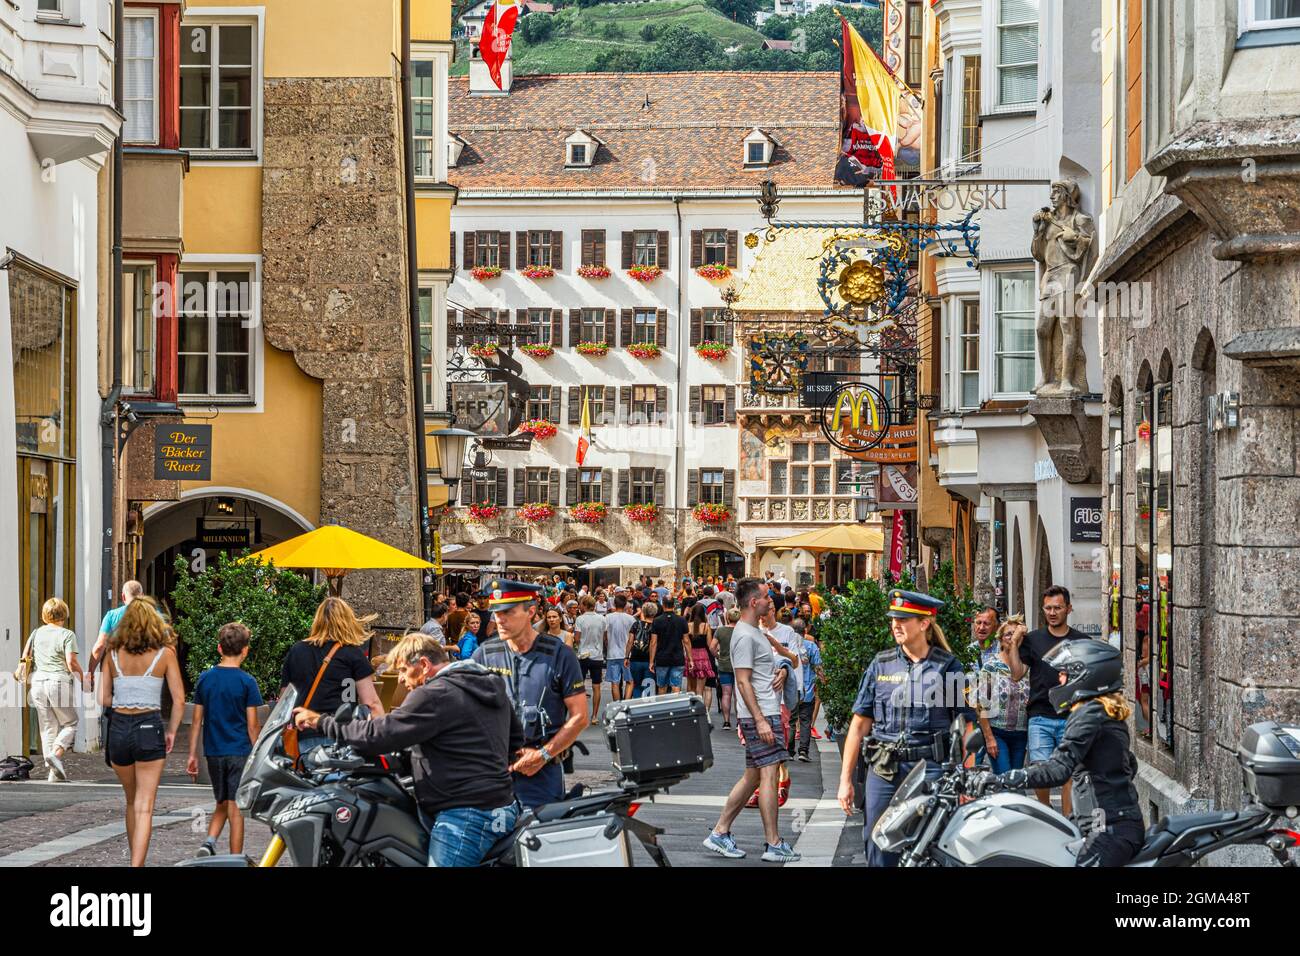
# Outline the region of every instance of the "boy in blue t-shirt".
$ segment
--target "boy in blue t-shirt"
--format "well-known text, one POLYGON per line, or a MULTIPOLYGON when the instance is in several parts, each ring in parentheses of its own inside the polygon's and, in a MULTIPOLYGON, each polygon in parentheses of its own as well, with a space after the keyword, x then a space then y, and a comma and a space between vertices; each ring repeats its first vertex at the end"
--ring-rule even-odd
MULTIPOLYGON (((799 727, 797 741, 798 753, 796 758, 802 762, 809 762, 810 741, 817 684, 822 678, 822 659, 818 645, 805 634, 806 623, 801 620, 794 624, 800 635, 800 645, 798 650, 801 660, 801 669, 803 676, 803 688, 797 705, 797 709, 791 720, 792 726, 797 720, 799 727)), ((793 754, 796 745, 796 739, 792 733, 790 750, 793 754)))
POLYGON ((240 668, 249 651, 250 632, 243 623, 233 622, 222 626, 217 634, 221 662, 201 675, 194 689, 194 709, 189 744, 187 771, 193 779, 198 775, 197 748, 201 727, 203 736, 203 749, 217 805, 208 826, 208 836, 198 852, 199 857, 215 855, 216 843, 228 818, 230 822, 230 852, 235 855, 243 852, 244 828, 242 817, 235 802, 244 764, 260 732, 256 710, 263 702, 256 681, 240 668))

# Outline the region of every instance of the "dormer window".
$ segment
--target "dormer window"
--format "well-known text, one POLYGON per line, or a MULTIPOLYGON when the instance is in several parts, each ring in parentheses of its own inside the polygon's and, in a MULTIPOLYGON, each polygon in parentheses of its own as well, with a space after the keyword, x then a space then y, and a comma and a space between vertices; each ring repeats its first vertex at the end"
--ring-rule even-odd
POLYGON ((762 129, 754 128, 745 139, 743 147, 744 166, 748 168, 769 165, 771 161, 775 143, 762 129))
POLYGON ((578 129, 565 139, 565 167, 575 167, 586 168, 592 166, 599 142, 584 130, 578 129))
POLYGON ((465 141, 452 132, 448 137, 448 168, 455 168, 465 145, 465 141))

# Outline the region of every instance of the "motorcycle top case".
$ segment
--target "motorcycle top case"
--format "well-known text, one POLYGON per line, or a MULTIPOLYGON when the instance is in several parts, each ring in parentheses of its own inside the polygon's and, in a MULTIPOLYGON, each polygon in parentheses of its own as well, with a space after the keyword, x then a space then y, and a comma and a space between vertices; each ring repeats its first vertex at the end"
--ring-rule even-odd
POLYGON ((1244 732, 1238 750, 1238 760, 1243 768, 1245 788, 1260 804, 1270 807, 1300 806, 1300 726, 1281 725, 1271 720, 1250 725, 1244 732))
POLYGON ((644 785, 705 771, 712 766, 711 727, 708 714, 701 697, 689 692, 609 703, 605 715, 605 728, 614 766, 628 782, 644 785))
POLYGON ((611 812, 592 816, 530 824, 520 835, 515 845, 516 864, 521 867, 631 867, 630 843, 621 818, 611 812))

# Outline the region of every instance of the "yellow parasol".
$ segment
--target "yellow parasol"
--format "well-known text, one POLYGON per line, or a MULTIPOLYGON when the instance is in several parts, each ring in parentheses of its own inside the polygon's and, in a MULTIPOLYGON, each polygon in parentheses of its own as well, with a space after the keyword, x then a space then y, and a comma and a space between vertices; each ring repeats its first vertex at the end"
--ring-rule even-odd
POLYGON ((774 550, 789 550, 798 549, 816 553, 827 552, 850 553, 880 553, 884 547, 884 534, 859 524, 843 524, 827 528, 814 530, 763 544, 762 547, 774 550))
POLYGON ((341 594, 342 580, 349 570, 376 569, 431 569, 432 564, 353 530, 337 525, 326 525, 248 556, 241 560, 270 562, 280 567, 322 569, 329 582, 331 595, 341 594))

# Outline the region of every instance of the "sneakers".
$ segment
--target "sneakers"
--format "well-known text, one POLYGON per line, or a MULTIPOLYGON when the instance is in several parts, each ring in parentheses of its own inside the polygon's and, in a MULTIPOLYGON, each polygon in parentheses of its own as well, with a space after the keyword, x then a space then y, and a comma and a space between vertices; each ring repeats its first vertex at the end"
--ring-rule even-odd
POLYGON ((195 857, 210 857, 216 855, 216 849, 215 840, 209 838, 207 841, 206 839, 197 852, 195 857))
POLYGON ((746 853, 737 846, 736 842, 730 833, 722 834, 712 832, 703 842, 704 847, 729 859, 737 859, 745 857, 746 853))
POLYGON ((47 775, 47 783, 54 783, 59 782, 60 779, 54 769, 50 768, 47 775))
POLYGON ((811 738, 821 740, 822 736, 815 727, 811 729, 811 738))
POLYGON ((796 759, 800 761, 805 763, 810 762, 810 755, 806 752, 800 751, 797 755, 796 759))
POLYGON ((724 721, 721 729, 727 730, 732 729, 732 724, 728 721, 724 721))
POLYGON ((761 858, 765 862, 771 862, 786 863, 801 860, 801 855, 793 850, 791 846, 783 840, 778 845, 765 844, 765 850, 761 858))
POLYGON ((46 759, 46 763, 51 768, 51 772, 55 774, 58 780, 66 781, 68 778, 65 767, 61 758, 51 753, 46 759))

